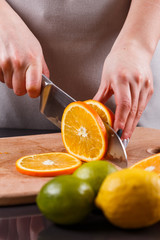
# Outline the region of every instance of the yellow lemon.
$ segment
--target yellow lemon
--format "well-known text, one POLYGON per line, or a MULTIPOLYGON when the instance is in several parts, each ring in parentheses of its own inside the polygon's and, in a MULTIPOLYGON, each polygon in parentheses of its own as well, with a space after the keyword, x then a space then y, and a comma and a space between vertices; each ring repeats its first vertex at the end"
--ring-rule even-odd
POLYGON ((152 225, 160 220, 160 179, 157 173, 149 172, 139 169, 125 169, 111 174, 104 180, 100 188, 99 192, 95 201, 96 205, 100 208, 111 223, 119 227, 126 228, 137 228, 146 227, 152 225))

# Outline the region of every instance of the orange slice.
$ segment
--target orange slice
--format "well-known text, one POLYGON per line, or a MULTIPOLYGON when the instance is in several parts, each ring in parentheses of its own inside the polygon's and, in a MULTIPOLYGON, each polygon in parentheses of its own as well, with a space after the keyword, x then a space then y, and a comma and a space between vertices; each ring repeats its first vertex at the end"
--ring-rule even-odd
POLYGON ((98 101, 94 100, 88 100, 84 102, 86 103, 92 107, 98 114, 104 122, 109 124, 112 128, 113 127, 114 119, 114 113, 102 103, 98 101))
POLYGON ((94 109, 87 104, 83 102, 77 101, 79 102, 74 102, 68 105, 64 111, 62 118, 61 126, 61 130, 62 138, 64 144, 67 151, 71 154, 86 162, 94 160, 98 160, 102 158, 106 152, 108 143, 107 133, 103 122, 100 117, 94 109))
POLYGON ((143 169, 147 171, 152 171, 158 173, 160 176, 160 154, 157 154, 153 155, 140 161, 129 168, 139 168, 143 169))
POLYGON ((67 153, 55 152, 51 153, 48 153, 38 154, 27 156, 25 156, 21 158, 16 161, 16 169, 21 173, 32 176, 38 176, 42 177, 46 176, 47 177, 51 177, 63 174, 70 174, 74 172, 82 163, 82 162, 73 156, 67 153))

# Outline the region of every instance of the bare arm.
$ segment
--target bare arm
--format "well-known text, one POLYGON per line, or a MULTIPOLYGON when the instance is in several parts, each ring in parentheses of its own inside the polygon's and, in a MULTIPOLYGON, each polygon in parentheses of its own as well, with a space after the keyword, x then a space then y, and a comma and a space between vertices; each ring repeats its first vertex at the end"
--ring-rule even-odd
POLYGON ((0 81, 5 83, 9 88, 13 88, 14 93, 18 95, 23 95, 27 92, 30 97, 36 97, 39 95, 41 87, 41 76, 42 72, 48 76, 49 72, 46 64, 44 59, 42 49, 39 42, 23 21, 9 5, 6 1, 2 0, 0 2, 0 54, 0 81))
POLYGON ((152 74, 150 66, 150 62, 160 37, 160 0, 132 0, 131 6, 126 20, 123 27, 116 40, 110 52, 105 61, 102 74, 101 83, 98 91, 94 98, 105 103, 111 95, 114 94, 116 104, 115 121, 114 126, 115 130, 124 129, 122 137, 123 139, 130 138, 145 108, 153 93, 153 83, 152 74))
POLYGON ((151 58, 153 54, 158 42, 160 38, 160 0, 132 0, 131 6, 127 18, 123 27, 116 41, 115 40, 114 48, 119 43, 127 44, 131 43, 132 44, 136 44, 140 45, 140 47, 144 48, 151 58))

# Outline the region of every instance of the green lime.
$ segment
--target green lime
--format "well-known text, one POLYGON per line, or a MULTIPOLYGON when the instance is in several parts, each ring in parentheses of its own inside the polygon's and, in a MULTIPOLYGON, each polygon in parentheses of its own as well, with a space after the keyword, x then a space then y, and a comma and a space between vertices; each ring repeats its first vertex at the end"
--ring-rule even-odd
POLYGON ((101 161, 94 161, 86 163, 85 163, 78 168, 73 174, 75 176, 79 178, 80 179, 87 181, 92 187, 95 193, 96 194, 97 194, 100 187, 103 181, 106 177, 107 176, 111 173, 117 171, 117 169, 113 164, 109 162, 104 160, 99 160, 101 161))
POLYGON ((94 200, 94 193, 92 187, 86 182, 71 175, 62 175, 64 176, 59 176, 53 179, 44 185, 41 189, 37 197, 37 204, 42 213, 50 220, 56 223, 61 224, 72 224, 77 223, 84 219, 92 209, 94 200))

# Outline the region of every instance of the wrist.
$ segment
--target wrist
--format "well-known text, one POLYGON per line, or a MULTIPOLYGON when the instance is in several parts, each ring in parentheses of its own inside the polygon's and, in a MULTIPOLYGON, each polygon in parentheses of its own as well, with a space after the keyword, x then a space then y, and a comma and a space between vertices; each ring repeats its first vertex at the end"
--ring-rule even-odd
POLYGON ((127 48, 140 51, 140 54, 143 53, 151 60, 157 45, 160 38, 160 29, 159 25, 160 19, 160 0, 154 1, 156 0, 133 0, 135 1, 131 1, 131 5, 125 22, 113 46, 113 50, 120 46, 124 48, 127 48))
POLYGON ((150 62, 154 53, 155 49, 157 44, 147 44, 147 42, 145 42, 137 38, 129 37, 125 36, 124 38, 122 37, 118 37, 112 47, 111 52, 113 52, 121 49, 122 50, 127 51, 131 53, 135 54, 135 51, 142 55, 142 57, 144 57, 150 62))

